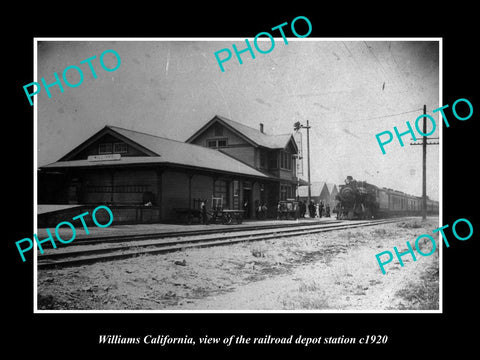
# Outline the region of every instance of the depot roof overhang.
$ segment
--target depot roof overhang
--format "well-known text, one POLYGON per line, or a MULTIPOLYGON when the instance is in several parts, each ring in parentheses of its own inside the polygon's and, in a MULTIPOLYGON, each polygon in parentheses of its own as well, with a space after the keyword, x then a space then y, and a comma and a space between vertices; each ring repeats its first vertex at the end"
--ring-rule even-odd
POLYGON ((60 161, 56 162, 40 167, 40 171, 50 172, 53 171, 57 172, 60 171, 93 169, 106 168, 123 168, 146 167, 156 167, 181 169, 185 171, 189 170, 199 172, 212 174, 222 174, 232 176, 244 177, 270 181, 280 181, 281 179, 268 175, 256 170, 252 169, 252 173, 246 173, 224 170, 212 167, 212 168, 201 167, 193 165, 180 164, 166 161, 161 156, 149 156, 145 157, 123 157, 117 160, 108 160, 92 161, 85 159, 80 160, 60 161))

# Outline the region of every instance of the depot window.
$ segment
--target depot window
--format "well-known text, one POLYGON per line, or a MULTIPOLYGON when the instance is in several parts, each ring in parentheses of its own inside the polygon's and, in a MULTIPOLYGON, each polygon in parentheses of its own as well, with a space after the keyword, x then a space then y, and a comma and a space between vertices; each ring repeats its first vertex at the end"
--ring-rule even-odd
POLYGON ((117 142, 119 143, 100 143, 98 147, 98 154, 100 155, 105 154, 120 153, 127 153, 128 151, 128 146, 127 144, 122 142, 117 142))
POLYGON ((292 170, 292 156, 289 152, 281 151, 280 154, 280 168, 288 170, 292 170))
POLYGON ((113 144, 111 143, 102 143, 100 144, 99 145, 98 152, 100 155, 103 154, 111 154, 113 149, 113 144))
POLYGON ((277 152, 270 152, 268 156, 268 165, 269 169, 277 169, 278 167, 278 156, 277 152))
POLYGON ((118 143, 114 143, 113 146, 113 152, 116 153, 127 153, 128 149, 128 145, 126 143, 120 142, 118 143))
POLYGON ((209 139, 211 140, 207 140, 207 147, 212 148, 217 148, 226 147, 227 145, 227 139, 209 139))
POLYGON ((229 200, 229 183, 228 181, 219 179, 214 181, 214 189, 213 195, 216 200, 217 198, 217 206, 222 206, 220 207, 228 208, 229 200), (218 200, 220 200, 220 204, 219 205, 218 200))

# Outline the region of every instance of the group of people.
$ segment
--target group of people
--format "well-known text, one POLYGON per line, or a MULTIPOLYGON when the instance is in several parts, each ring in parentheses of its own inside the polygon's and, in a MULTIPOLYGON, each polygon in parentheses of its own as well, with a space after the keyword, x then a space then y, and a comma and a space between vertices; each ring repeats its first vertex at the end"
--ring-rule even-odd
MULTIPOLYGON (((296 217, 305 218, 306 212, 308 207, 308 213, 310 218, 314 218, 317 217, 317 210, 319 219, 323 216, 330 217, 330 206, 327 202, 325 205, 321 199, 318 205, 312 199, 307 207, 306 201, 299 201, 298 206, 295 206, 296 217)), ((267 207, 265 202, 261 202, 257 200, 255 203, 255 215, 256 219, 261 220, 266 218, 267 212, 267 207)), ((207 211, 206 200, 202 200, 200 204, 200 210, 201 222, 207 226, 209 222, 207 211)), ((249 205, 247 200, 242 205, 244 212, 244 218, 249 218, 249 205)), ((279 201, 278 210, 279 215, 281 211, 281 206, 279 201)))
MULTIPOLYGON (((261 202, 257 199, 255 202, 255 218, 259 220, 261 219, 265 219, 267 214, 268 209, 265 202, 261 202)), ((245 200, 242 207, 244 211, 244 218, 250 218, 250 207, 248 201, 249 200, 245 200)))
MULTIPOLYGON (((312 199, 308 205, 308 209, 309 217, 314 219, 317 215, 317 207, 318 209, 318 217, 321 218, 322 216, 329 217, 330 217, 330 206, 327 202, 326 206, 321 199, 320 202, 317 206, 313 200, 312 199)), ((302 201, 299 202, 300 218, 304 218, 307 211, 307 207, 306 202, 302 201)))

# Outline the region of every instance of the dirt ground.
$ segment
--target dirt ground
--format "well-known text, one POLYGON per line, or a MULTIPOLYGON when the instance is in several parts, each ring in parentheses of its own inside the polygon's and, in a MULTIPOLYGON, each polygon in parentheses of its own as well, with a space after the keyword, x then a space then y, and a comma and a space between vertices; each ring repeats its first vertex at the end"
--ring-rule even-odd
MULTIPOLYGON (((162 255, 144 255, 128 259, 69 268, 38 271, 38 310, 272 310, 309 310, 348 311, 363 310, 367 311, 388 310, 437 310, 439 306, 438 234, 432 235, 432 230, 439 226, 437 218, 429 218, 424 222, 417 218, 411 218, 397 223, 256 242, 249 242, 226 246, 186 250, 162 255), (395 259, 385 266, 386 274, 382 273, 375 257, 377 253, 388 250, 392 252, 395 245, 401 253, 407 249, 406 240, 413 244, 420 234, 430 234, 436 239, 437 249, 432 256, 422 256, 416 252, 417 262, 409 255, 402 256, 404 267, 395 259)), ((424 253, 430 252, 432 245, 426 241, 421 244, 424 253)))

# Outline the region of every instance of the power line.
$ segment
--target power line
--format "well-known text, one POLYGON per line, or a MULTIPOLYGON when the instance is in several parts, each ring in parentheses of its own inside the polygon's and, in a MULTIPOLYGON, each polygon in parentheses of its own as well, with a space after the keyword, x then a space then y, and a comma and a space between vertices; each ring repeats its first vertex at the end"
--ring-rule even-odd
POLYGON ((356 120, 354 121, 367 121, 377 119, 392 117, 401 115, 411 113, 417 112, 422 110, 422 108, 418 108, 420 109, 411 110, 399 113, 394 114, 390 114, 374 117, 364 119, 356 120))
MULTIPOLYGON (((422 108, 419 109, 406 111, 404 112, 393 114, 388 114, 380 116, 362 119, 348 120, 344 120, 338 121, 338 124, 341 125, 356 122, 354 123, 359 123, 372 120, 385 118, 397 116, 405 114, 417 112, 423 110, 422 108)), ((370 134, 370 132, 367 133, 363 132, 355 131, 355 134, 370 134)), ((324 119, 324 121, 320 122, 319 125, 323 125, 327 119, 324 119)))

